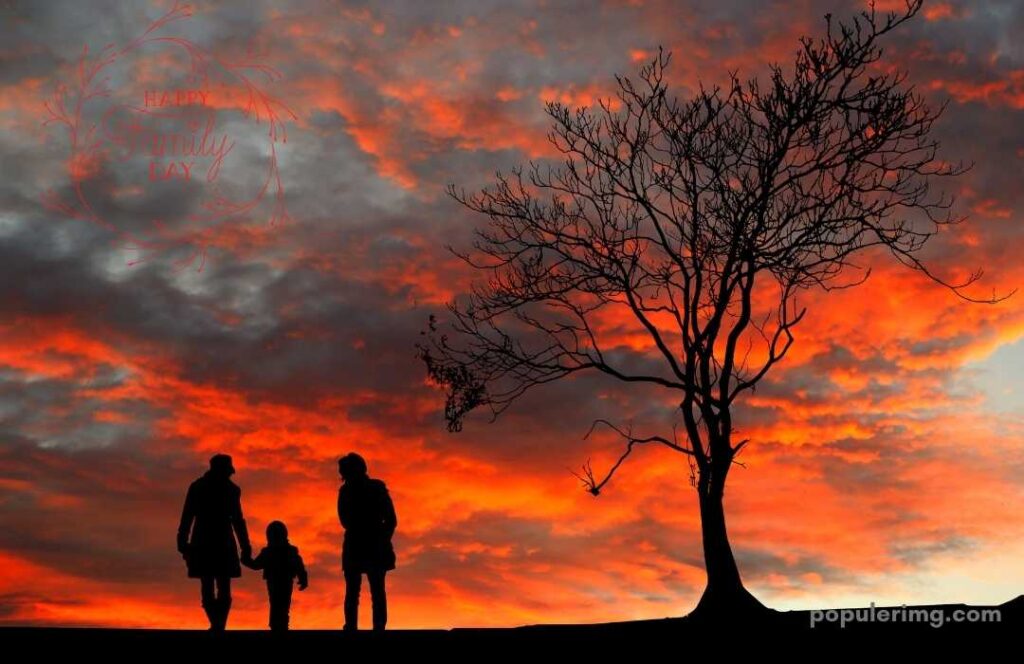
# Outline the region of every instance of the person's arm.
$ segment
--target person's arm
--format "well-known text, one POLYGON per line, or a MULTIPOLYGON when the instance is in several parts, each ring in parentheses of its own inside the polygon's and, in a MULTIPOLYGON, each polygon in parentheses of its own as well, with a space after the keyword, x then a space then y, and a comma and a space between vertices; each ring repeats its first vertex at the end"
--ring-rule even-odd
POLYGON ((187 551, 190 532, 195 516, 195 508, 194 487, 190 486, 186 496, 177 533, 177 550, 184 556, 187 551))
POLYGON ((262 570, 266 565, 266 549, 264 549, 253 559, 249 560, 245 560, 243 555, 243 562, 248 567, 254 570, 262 570))
POLYGON ((241 550, 240 552, 243 559, 250 559, 252 555, 252 550, 245 520, 242 511, 240 498, 241 490, 237 489, 233 506, 231 512, 231 519, 239 544, 241 550))
POLYGON ((391 539, 397 527, 397 517, 394 505, 386 486, 382 482, 383 524, 385 533, 388 539, 391 539))
POLYGON ((295 553, 295 558, 299 588, 299 590, 304 590, 308 585, 308 575, 301 556, 296 548, 295 553))
POLYGON ((339 490, 337 506, 339 521, 343 527, 343 528, 347 530, 350 524, 349 514, 344 496, 344 485, 339 490))

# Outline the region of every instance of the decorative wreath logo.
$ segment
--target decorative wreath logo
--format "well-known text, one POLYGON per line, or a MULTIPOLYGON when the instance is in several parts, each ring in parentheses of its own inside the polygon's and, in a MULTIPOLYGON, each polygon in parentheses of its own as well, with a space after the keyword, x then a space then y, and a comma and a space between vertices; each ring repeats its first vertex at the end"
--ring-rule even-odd
POLYGON ((272 227, 289 220, 278 162, 278 145, 287 142, 286 121, 297 116, 256 81, 271 83, 282 77, 275 69, 258 62, 225 63, 189 39, 166 34, 168 26, 192 16, 192 8, 178 0, 171 10, 153 22, 141 35, 119 47, 110 43, 93 59, 86 44, 79 58, 73 83, 59 85, 45 106, 48 116, 43 125, 64 124, 70 141, 67 165, 71 195, 48 190, 42 196, 42 205, 67 217, 88 221, 111 232, 143 256, 128 262, 134 265, 153 253, 176 248, 188 248, 175 266, 205 265, 207 250, 220 223, 253 212, 273 193, 272 227), (132 218, 141 230, 114 218, 130 216, 108 201, 100 201, 88 186, 115 162, 148 161, 142 172, 146 186, 119 180, 104 191, 122 190, 127 197, 153 194, 152 185, 165 187, 161 195, 175 204, 201 188, 207 193, 194 205, 170 211, 166 217, 132 218), (262 145, 246 145, 267 162, 257 185, 232 188, 245 190, 225 194, 220 171, 236 146, 227 133, 218 136, 215 120, 218 108, 241 111, 244 119, 268 126, 262 145), (154 69, 167 68, 175 55, 187 54, 186 86, 168 89, 146 81, 151 86, 125 104, 123 93, 117 101, 110 83, 112 66, 153 47, 166 47, 152 62, 153 66, 132 72, 141 77, 152 77, 154 69), (210 86, 220 75, 223 79, 218 92, 210 86), (205 164, 205 185, 198 184, 205 164))

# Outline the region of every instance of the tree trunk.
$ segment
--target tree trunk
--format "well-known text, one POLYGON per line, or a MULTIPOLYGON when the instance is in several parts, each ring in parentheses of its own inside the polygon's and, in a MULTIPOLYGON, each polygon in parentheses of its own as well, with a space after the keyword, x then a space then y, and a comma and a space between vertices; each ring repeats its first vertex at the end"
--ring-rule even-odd
POLYGON ((707 585, 697 607, 691 615, 703 617, 723 617, 727 615, 734 618, 738 615, 762 612, 767 610, 743 585, 727 535, 723 501, 725 472, 718 474, 721 479, 706 481, 702 478, 698 485, 704 555, 707 577, 707 585))

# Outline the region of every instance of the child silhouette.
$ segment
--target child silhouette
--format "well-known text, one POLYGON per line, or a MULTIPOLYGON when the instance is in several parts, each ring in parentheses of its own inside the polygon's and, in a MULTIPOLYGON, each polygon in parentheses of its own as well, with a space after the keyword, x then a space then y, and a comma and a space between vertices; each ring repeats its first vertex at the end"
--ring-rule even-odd
POLYGON ((267 544, 254 559, 242 560, 244 564, 254 570, 263 570, 263 576, 266 581, 270 604, 269 625, 270 629, 276 631, 286 631, 289 627, 289 613, 294 580, 297 576, 300 592, 308 587, 307 573, 297 547, 289 544, 287 528, 282 521, 273 521, 266 528, 267 544))

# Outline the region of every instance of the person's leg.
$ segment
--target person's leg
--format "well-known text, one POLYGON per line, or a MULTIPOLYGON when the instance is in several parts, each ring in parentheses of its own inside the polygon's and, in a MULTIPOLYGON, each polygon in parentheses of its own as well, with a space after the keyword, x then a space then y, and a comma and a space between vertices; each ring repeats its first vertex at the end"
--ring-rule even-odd
POLYGON ((205 576, 200 578, 201 588, 201 604, 205 612, 210 623, 210 629, 215 630, 218 623, 217 616, 217 607, 216 596, 214 590, 214 578, 205 576))
POLYGON ((225 629, 232 601, 231 592, 231 578, 226 576, 216 577, 217 595, 218 621, 218 627, 221 631, 225 629))
POLYGON ((344 604, 345 621, 344 630, 354 630, 358 629, 358 619, 359 599, 361 588, 361 573, 355 572, 345 571, 346 590, 344 604))
POLYGON ((387 603, 385 587, 385 582, 386 570, 377 570, 367 573, 370 590, 372 603, 373 623, 373 629, 376 631, 384 631, 387 621, 387 603))
POLYGON ((278 588, 269 580, 266 582, 269 602, 269 615, 268 626, 270 630, 274 631, 279 629, 280 598, 279 597, 278 588))
POLYGON ((286 631, 289 629, 290 617, 290 606, 292 595, 293 584, 291 579, 289 579, 288 585, 282 589, 280 604, 280 618, 282 629, 286 631))
POLYGON ((269 614, 268 627, 273 631, 277 629, 280 621, 279 617, 280 607, 280 601, 278 595, 278 588, 269 580, 266 581, 269 603, 269 614))
POLYGON ((289 614, 292 591, 292 585, 289 578, 289 584, 268 582, 268 593, 270 601, 270 629, 276 631, 286 631, 289 627, 289 614))

